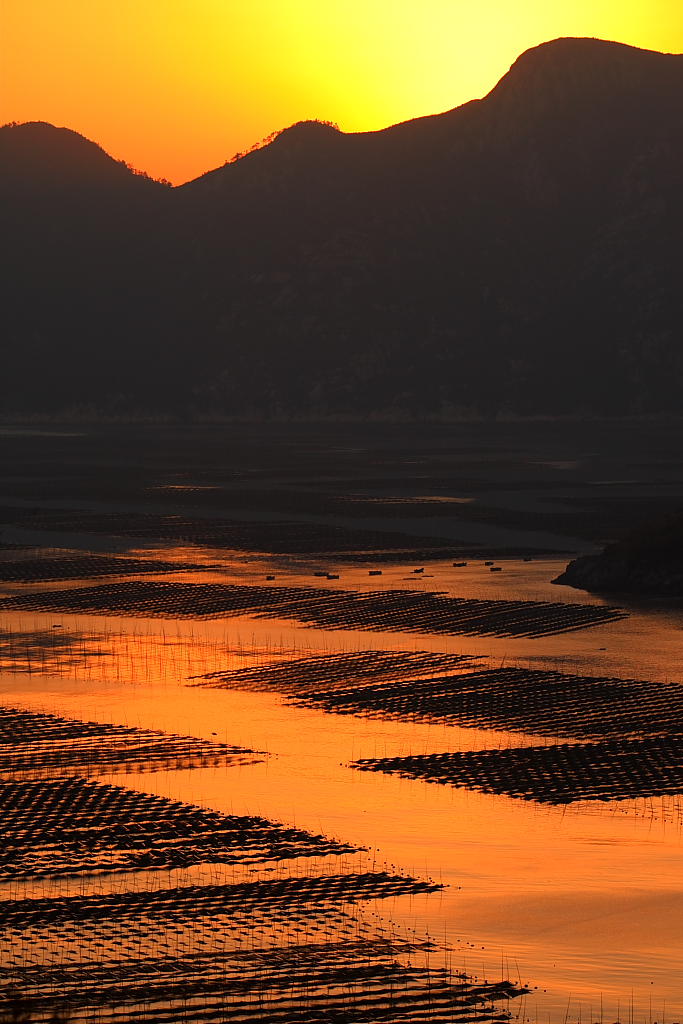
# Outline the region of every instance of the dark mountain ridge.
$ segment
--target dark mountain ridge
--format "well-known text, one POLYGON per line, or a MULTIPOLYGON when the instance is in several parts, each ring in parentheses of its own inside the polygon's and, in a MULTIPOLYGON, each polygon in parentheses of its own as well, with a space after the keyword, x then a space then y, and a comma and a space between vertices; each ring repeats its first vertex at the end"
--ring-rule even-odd
POLYGON ((69 178, 65 141, 69 142, 77 203, 53 204, 49 216, 34 217, 35 198, 25 201, 25 181, 36 182, 44 170, 17 175, 16 133, 38 125, 0 130, 0 215, 27 258, 4 285, 3 307, 12 330, 9 363, 19 380, 31 369, 33 381, 17 401, 17 387, 5 388, 4 406, 45 408, 80 402, 273 415, 626 413, 680 411, 683 392, 682 300, 678 277, 683 211, 679 185, 683 164, 683 58, 596 40, 562 39, 524 53, 487 97, 446 112, 373 132, 348 135, 326 124, 305 122, 283 131, 267 146, 171 191, 132 173, 86 140, 60 138, 59 179, 69 178), (111 193, 102 206, 116 214, 91 230, 94 180, 111 193), (53 359, 51 343, 68 344, 68 361, 53 359), (84 231, 79 219, 89 224, 85 245, 68 241, 84 231), (49 284, 54 262, 69 269, 49 284), (105 378, 97 370, 105 355, 112 364, 105 378), (33 338, 30 368, 25 359, 26 336, 33 338), (53 295, 53 308, 43 309, 43 295, 53 295))
POLYGON ((38 192, 55 192, 61 190, 82 190, 133 189, 149 191, 160 186, 142 172, 136 172, 123 162, 114 160, 99 146, 78 133, 67 128, 56 127, 46 122, 28 122, 0 126, 0 185, 5 188, 38 192))

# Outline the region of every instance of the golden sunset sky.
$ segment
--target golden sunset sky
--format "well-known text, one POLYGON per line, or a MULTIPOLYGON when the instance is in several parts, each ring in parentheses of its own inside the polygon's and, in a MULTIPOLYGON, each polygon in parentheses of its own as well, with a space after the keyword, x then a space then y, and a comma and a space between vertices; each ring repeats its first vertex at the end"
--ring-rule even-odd
POLYGON ((335 121, 346 131, 377 129, 415 116, 442 111, 487 93, 524 49, 560 36, 593 36, 669 52, 683 52, 683 0, 0 0, 0 122, 40 120, 71 128, 102 145, 110 154, 154 175, 182 182, 218 165, 271 132, 303 119, 317 118, 335 121))

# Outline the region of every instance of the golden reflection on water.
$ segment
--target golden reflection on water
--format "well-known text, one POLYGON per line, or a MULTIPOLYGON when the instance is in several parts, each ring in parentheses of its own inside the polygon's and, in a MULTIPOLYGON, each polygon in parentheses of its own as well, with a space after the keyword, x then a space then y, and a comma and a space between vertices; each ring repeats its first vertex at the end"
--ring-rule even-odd
MULTIPOLYGON (((349 769, 353 759, 538 743, 521 735, 441 725, 360 718, 289 706, 279 694, 188 688, 188 677, 323 650, 423 650, 482 655, 495 664, 542 664, 590 674, 683 682, 680 654, 683 612, 660 612, 654 606, 632 610, 628 620, 552 637, 487 639, 307 629, 288 621, 240 618, 203 621, 172 621, 100 616, 4 614, 0 627, 18 634, 58 629, 81 638, 69 654, 27 667, 5 663, 0 683, 4 703, 88 719, 167 730, 268 751, 272 755, 259 765, 111 776, 111 782, 237 814, 257 814, 369 848, 357 863, 377 863, 442 881, 448 886, 441 895, 399 897, 380 909, 405 928, 415 928, 454 943, 467 971, 494 978, 505 968, 539 988, 524 1003, 523 1014, 531 1020, 599 1020, 676 1021, 683 1017, 683 874, 681 870, 682 803, 675 797, 555 807, 349 769)), ((325 585, 351 589, 403 587, 438 590, 463 596, 581 602, 597 599, 548 584, 561 563, 510 563, 491 579, 480 563, 459 570, 441 563, 428 567, 420 580, 406 578, 406 569, 387 568, 369 580, 366 568, 341 569, 341 579, 325 585)), ((226 564, 224 572, 173 577, 185 580, 239 582, 262 578, 262 563, 226 564)), ((242 868, 201 867, 158 873, 167 881, 235 878, 242 868)), ((301 567, 277 565, 278 582, 303 583, 301 567)), ((71 881, 71 891, 119 885, 115 879, 71 881)), ((61 880, 40 883, 40 893, 65 889, 61 880)), ((30 887, 13 885, 13 895, 30 887)))

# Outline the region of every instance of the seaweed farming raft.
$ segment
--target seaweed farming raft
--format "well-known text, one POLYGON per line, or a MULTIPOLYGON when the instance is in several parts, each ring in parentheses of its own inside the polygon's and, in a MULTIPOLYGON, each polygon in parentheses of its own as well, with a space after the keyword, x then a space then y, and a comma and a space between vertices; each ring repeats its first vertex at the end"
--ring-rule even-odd
POLYGON ((204 567, 193 564, 167 562, 151 559, 106 556, 90 554, 83 555, 65 554, 58 557, 49 557, 30 559, 0 560, 0 582, 11 583, 33 583, 66 580, 89 580, 98 577, 169 573, 187 571, 198 571, 204 567))
POLYGON ((508 1002, 523 991, 509 982, 474 982, 453 970, 430 942, 407 938, 361 913, 358 903, 428 890, 434 885, 384 873, 365 873, 219 886, 189 887, 142 893, 0 903, 0 991, 10 995, 19 989, 37 1021, 49 1021, 56 1011, 67 1013, 72 1021, 92 1021, 104 1014, 109 1021, 276 1021, 282 1024, 303 1024, 312 1020, 349 1022, 385 1021, 483 1021, 508 1019, 508 1002))
POLYGON ((683 687, 674 683, 580 675, 519 667, 478 668, 479 658, 422 652, 362 651, 313 654, 307 657, 227 671, 215 671, 191 680, 189 685, 224 689, 271 690, 284 694, 290 702, 335 713, 408 721, 451 724, 465 727, 580 739, 594 739, 612 736, 635 737, 678 732, 683 720, 683 687))
POLYGON ((2 823, 2 849, 0 853, 0 879, 52 877, 186 867, 197 864, 252 864, 306 857, 320 857, 357 852, 352 846, 253 816, 227 815, 119 786, 105 785, 80 778, 0 783, 0 819, 2 823))
POLYGON ((0 707, 0 779, 18 775, 58 778, 73 775, 95 775, 135 771, 152 771, 224 764, 252 764, 263 759, 263 755, 246 748, 192 737, 106 723, 88 722, 14 708, 0 707))
POLYGON ((215 618, 232 615, 244 615, 292 619, 307 625, 328 629, 359 630, 497 637, 538 637, 587 628, 626 617, 626 611, 605 605, 454 598, 435 593, 395 590, 362 593, 333 588, 291 587, 131 580, 102 586, 35 592, 9 597, 0 601, 0 609, 42 612, 83 613, 170 618, 215 618))
POLYGON ((363 912, 363 905, 432 893, 441 886, 390 870, 359 870, 357 847, 256 816, 227 814, 83 777, 108 771, 215 764, 247 764, 259 759, 255 751, 197 739, 4 707, 0 711, 0 879, 4 892, 31 891, 27 886, 50 879, 50 891, 70 878, 88 886, 91 894, 0 900, 0 994, 10 1019, 30 1019, 43 1024, 65 1017, 76 1022, 127 1022, 224 1021, 302 1024, 313 1019, 362 1023, 371 1019, 481 1022, 508 1017, 507 1003, 522 991, 506 981, 478 983, 452 970, 444 950, 438 954, 431 942, 400 934, 393 926, 363 912), (214 878, 228 869, 243 881, 159 887, 161 870, 197 868, 201 878, 209 865, 214 878), (135 873, 135 888, 125 888, 129 873, 135 873), (344 854, 354 857, 353 867, 344 869, 344 854))
POLYGON ((362 771, 383 772, 407 778, 471 789, 550 804, 566 804, 584 800, 618 800, 683 793, 683 735, 646 737, 642 739, 616 739, 598 743, 557 744, 546 746, 457 752, 357 760, 352 766, 362 771))

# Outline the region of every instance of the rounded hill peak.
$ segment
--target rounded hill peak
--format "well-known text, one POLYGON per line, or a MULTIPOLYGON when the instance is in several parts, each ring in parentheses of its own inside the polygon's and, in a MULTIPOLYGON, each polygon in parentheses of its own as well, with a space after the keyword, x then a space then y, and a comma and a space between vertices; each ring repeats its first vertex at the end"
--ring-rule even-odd
POLYGON ((305 120, 296 123, 286 128, 277 134, 270 146, 305 152, 315 150, 329 141, 342 135, 338 127, 330 122, 317 120, 305 120))
POLYGON ((328 136, 332 134, 339 134, 340 130, 338 126, 328 121, 312 119, 296 122, 278 133, 277 138, 280 139, 284 137, 301 137, 328 136))
POLYGON ((515 106, 527 105, 532 109, 566 104, 589 104, 598 99, 637 97, 649 92, 658 93, 663 89, 680 87, 683 73, 683 56, 642 49, 618 42, 586 37, 563 37, 540 44, 522 53, 488 96, 515 106))
POLYGON ((0 180, 23 188, 58 189, 103 188, 116 187, 134 180, 135 184, 149 182, 144 176, 134 173, 125 162, 114 159, 101 147, 76 131, 41 121, 8 124, 0 127, 0 180))

